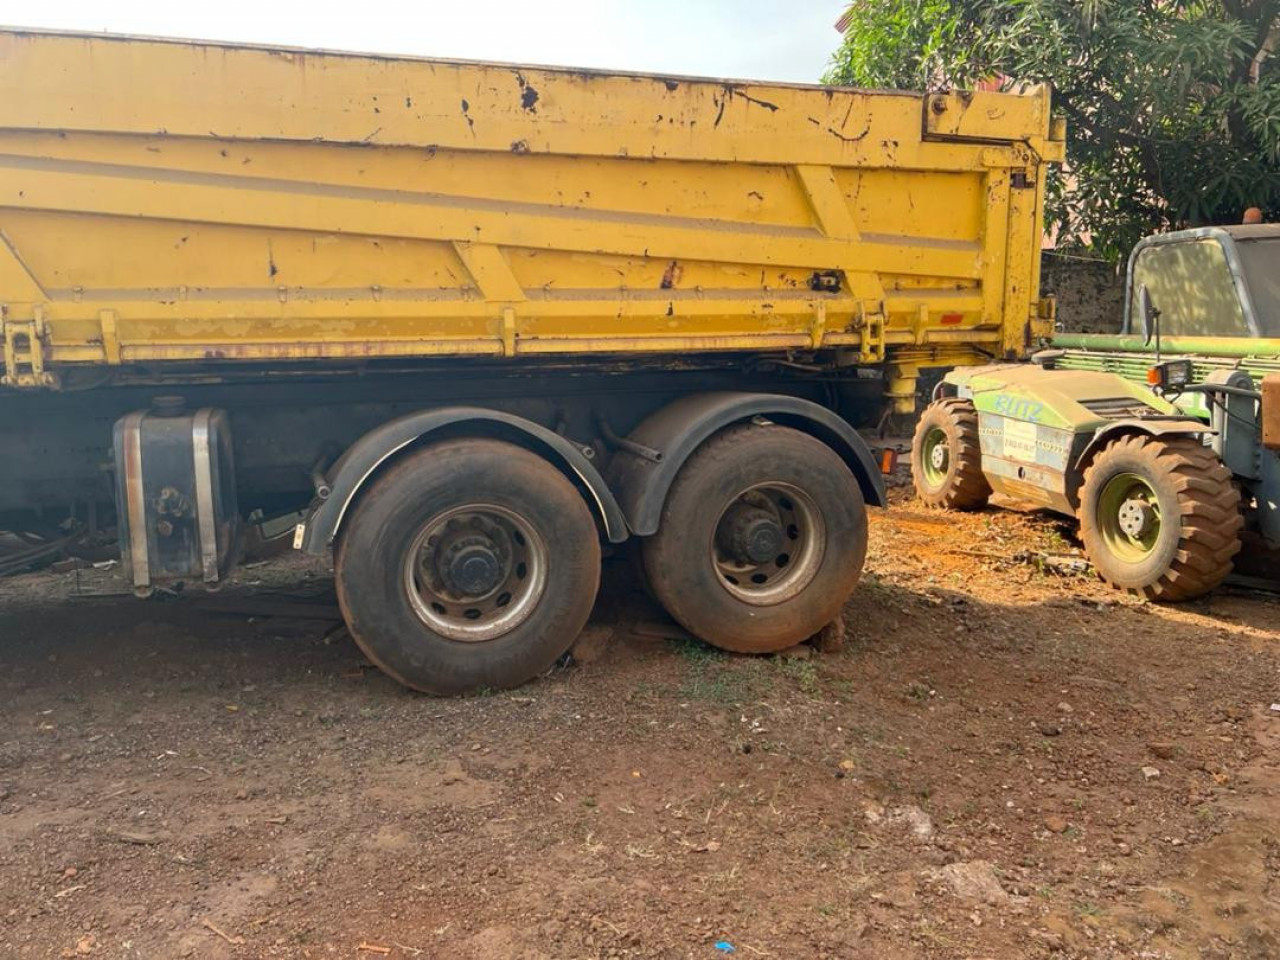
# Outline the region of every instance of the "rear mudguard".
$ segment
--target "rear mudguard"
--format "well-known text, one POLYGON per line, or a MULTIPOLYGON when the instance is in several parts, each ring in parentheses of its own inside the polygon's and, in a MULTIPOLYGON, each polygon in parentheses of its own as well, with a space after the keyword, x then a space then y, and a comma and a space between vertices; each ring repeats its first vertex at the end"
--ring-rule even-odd
POLYGON ((672 484, 684 463, 709 437, 725 428, 757 417, 802 431, 824 442, 842 457, 856 478, 867 505, 887 506, 883 478, 868 445, 847 422, 830 410, 810 401, 783 395, 725 392, 694 395, 672 402, 643 421, 627 438, 659 454, 656 458, 622 450, 612 462, 606 476, 634 534, 647 537, 658 530, 661 513, 672 484))
POLYGON ((364 435, 350 447, 328 472, 329 496, 318 504, 298 531, 294 546, 313 554, 323 553, 336 537, 348 511, 365 485, 401 452, 431 438, 447 428, 463 428, 476 434, 517 441, 538 452, 576 483, 610 543, 628 539, 626 521, 610 489, 583 449, 556 433, 522 417, 486 408, 453 407, 414 413, 389 422, 364 435))

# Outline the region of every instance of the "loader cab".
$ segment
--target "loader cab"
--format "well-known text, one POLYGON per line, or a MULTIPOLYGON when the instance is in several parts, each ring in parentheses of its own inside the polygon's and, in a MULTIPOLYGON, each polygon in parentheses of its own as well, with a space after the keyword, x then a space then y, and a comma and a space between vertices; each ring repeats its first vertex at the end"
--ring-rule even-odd
POLYGON ((1165 339, 1195 338, 1280 338, 1280 223, 1248 226, 1204 228, 1149 237, 1136 245, 1128 265, 1125 335, 1144 335, 1140 298, 1144 286, 1160 315, 1160 333, 1165 339))

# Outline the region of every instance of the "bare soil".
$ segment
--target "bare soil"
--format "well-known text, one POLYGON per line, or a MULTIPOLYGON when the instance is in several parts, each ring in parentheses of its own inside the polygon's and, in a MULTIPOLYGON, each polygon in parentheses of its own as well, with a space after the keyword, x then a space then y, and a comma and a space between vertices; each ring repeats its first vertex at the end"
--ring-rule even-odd
POLYGON ((92 570, 0 580, 0 957, 714 958, 801 957, 1272 957, 1280 955, 1280 799, 1280 601, 1232 590, 1174 609, 1135 602, 1040 556, 1071 553, 1070 531, 1049 517, 995 508, 972 516, 927 512, 898 489, 893 509, 875 517, 868 575, 846 609, 844 650, 769 658, 728 657, 679 636, 626 582, 627 563, 615 562, 579 661, 519 689, 445 701, 408 693, 371 668, 330 621, 328 571, 292 559, 246 570, 224 594, 139 601, 109 596, 113 576, 92 570), (322 605, 310 620, 245 605, 284 591, 322 605))

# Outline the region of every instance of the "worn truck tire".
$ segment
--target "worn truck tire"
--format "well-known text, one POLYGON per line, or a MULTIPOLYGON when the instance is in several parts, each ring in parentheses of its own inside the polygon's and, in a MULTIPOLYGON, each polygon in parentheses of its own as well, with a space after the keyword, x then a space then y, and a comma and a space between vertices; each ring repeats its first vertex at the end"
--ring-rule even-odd
POLYGON ((1229 472, 1213 451, 1194 438, 1160 439, 1134 434, 1112 441, 1097 454, 1085 471, 1079 514, 1081 534, 1088 556, 1103 579, 1116 588, 1159 601, 1174 602, 1196 598, 1216 588, 1231 572, 1234 558, 1241 548, 1242 519, 1239 493, 1229 472))
POLYGON ((988 503, 992 490, 982 470, 978 415, 972 403, 965 399, 949 398, 934 402, 922 414, 913 439, 911 457, 912 476, 917 495, 928 506, 965 511, 980 509, 988 503))
POLYGON ((664 506, 658 532, 643 543, 643 560, 652 589, 671 616, 698 638, 725 650, 748 653, 776 652, 809 639, 837 617, 860 577, 867 549, 867 520, 864 500, 857 480, 842 459, 825 444, 797 430, 776 425, 749 425, 733 427, 709 439, 681 468, 664 506))
POLYGON ((588 619, 599 586, 601 555, 596 525, 581 495, 559 471, 529 450, 492 439, 454 439, 431 445, 394 464, 363 493, 343 527, 336 553, 337 595, 349 629, 360 648, 377 666, 406 686, 436 695, 454 695, 482 688, 506 688, 519 685, 551 667, 571 646, 588 619))

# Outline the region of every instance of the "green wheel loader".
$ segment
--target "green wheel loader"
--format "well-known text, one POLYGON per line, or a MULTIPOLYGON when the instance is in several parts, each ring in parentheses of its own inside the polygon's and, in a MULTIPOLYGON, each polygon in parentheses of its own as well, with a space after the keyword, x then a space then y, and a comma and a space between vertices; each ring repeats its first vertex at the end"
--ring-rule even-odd
POLYGON ((1129 258, 1127 311, 1120 336, 1060 336, 1031 363, 956 369, 944 378, 918 424, 911 452, 915 488, 926 505, 959 510, 978 509, 996 491, 1079 519, 1082 543, 1097 572, 1113 586, 1157 601, 1181 601, 1203 595, 1226 579, 1246 537, 1280 550, 1280 225, 1185 230, 1144 240, 1129 258))

